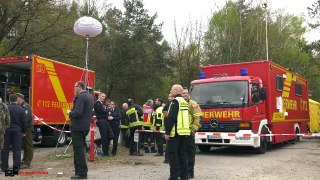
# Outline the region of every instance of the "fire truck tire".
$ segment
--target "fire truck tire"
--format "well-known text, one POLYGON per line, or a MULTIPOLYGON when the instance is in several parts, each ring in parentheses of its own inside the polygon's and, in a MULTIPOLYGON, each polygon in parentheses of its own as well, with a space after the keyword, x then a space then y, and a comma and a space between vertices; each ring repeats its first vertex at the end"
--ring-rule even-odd
POLYGON ((67 137, 65 133, 64 132, 56 131, 54 133, 54 138, 55 146, 58 142, 58 147, 61 147, 65 145, 67 140, 67 137), (61 132, 61 137, 60 135, 61 132))
POLYGON ((209 145, 198 145, 199 150, 202 152, 209 152, 211 148, 211 146, 209 145))
POLYGON ((268 143, 266 137, 260 137, 260 147, 254 149, 256 154, 264 154, 266 152, 268 145, 268 143))

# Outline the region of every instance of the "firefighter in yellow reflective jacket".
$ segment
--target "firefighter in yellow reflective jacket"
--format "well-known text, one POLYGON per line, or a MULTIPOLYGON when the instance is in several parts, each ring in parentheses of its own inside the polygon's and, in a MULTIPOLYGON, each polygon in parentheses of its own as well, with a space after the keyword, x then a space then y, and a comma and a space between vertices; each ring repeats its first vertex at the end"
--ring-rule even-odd
POLYGON ((187 147, 188 161, 187 159, 188 165, 188 177, 189 179, 194 178, 194 173, 195 157, 196 151, 195 138, 195 134, 201 126, 200 120, 202 115, 201 110, 197 102, 193 101, 190 97, 188 90, 189 89, 185 87, 184 86, 182 95, 184 99, 188 102, 189 108, 189 114, 190 124, 191 134, 188 138, 187 147))
MULTIPOLYGON (((153 100, 149 99, 146 103, 143 108, 143 126, 144 130, 152 130, 153 120, 154 109, 152 108, 153 104, 153 100)), ((143 133, 139 133, 143 136, 144 147, 145 153, 150 153, 149 147, 150 145, 151 153, 156 153, 154 136, 153 133, 147 132, 143 133)))
MULTIPOLYGON (((140 154, 139 148, 140 150, 140 146, 138 143, 138 148, 136 148, 134 140, 134 134, 136 130, 142 130, 143 121, 142 118, 143 112, 140 106, 136 104, 133 104, 133 100, 132 99, 128 99, 128 108, 126 112, 126 116, 127 115, 129 119, 130 135, 130 146, 129 155, 134 155, 143 156, 143 154, 140 154)), ((141 142, 141 137, 139 134, 139 142, 141 142)))
POLYGON ((176 84, 172 86, 170 93, 175 97, 171 104, 169 113, 168 118, 165 123, 165 138, 168 142, 169 159, 170 171, 170 180, 176 179, 180 176, 181 179, 187 179, 188 176, 187 171, 188 171, 187 164, 187 152, 186 147, 187 139, 191 132, 190 128, 189 113, 188 103, 185 100, 181 95, 183 91, 183 89, 181 85, 176 84))
MULTIPOLYGON (((162 102, 164 102, 161 99, 157 98, 157 101, 158 105, 156 109, 155 108, 154 123, 155 130, 163 131, 164 129, 164 118, 162 102)), ((162 134, 160 133, 154 133, 155 137, 155 139, 157 146, 158 153, 153 156, 163 156, 163 147, 164 139, 162 134)))

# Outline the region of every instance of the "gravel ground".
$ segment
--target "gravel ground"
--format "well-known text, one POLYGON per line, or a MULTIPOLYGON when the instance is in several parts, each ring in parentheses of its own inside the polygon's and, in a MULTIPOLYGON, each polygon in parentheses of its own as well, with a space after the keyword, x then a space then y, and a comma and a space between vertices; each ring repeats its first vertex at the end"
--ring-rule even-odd
MULTIPOLYGON (((295 144, 287 143, 276 145, 265 154, 255 154, 253 150, 249 148, 237 147, 228 147, 212 148, 210 152, 206 153, 197 152, 196 158, 195 175, 195 179, 203 180, 212 179, 232 180, 239 179, 252 179, 263 180, 278 179, 289 180, 320 179, 320 139, 305 139, 300 142, 295 144)), ((120 148, 117 157, 104 157, 98 156, 94 163, 88 161, 89 170, 88 179, 112 179, 123 180, 127 179, 134 180, 146 179, 159 180, 168 179, 169 175, 169 165, 161 163, 165 157, 155 157, 149 153, 142 156, 128 156, 128 149, 124 148, 120 148)), ((16 176, 12 179, 69 179, 73 173, 73 162, 72 151, 67 152, 67 157, 56 156, 54 153, 54 147, 52 151, 46 152, 37 151, 32 168, 24 170, 27 171, 47 171, 48 175, 22 175, 16 176)), ((4 174, 1 174, 0 179, 5 179, 4 174)), ((60 149, 59 155, 65 150, 60 149)))

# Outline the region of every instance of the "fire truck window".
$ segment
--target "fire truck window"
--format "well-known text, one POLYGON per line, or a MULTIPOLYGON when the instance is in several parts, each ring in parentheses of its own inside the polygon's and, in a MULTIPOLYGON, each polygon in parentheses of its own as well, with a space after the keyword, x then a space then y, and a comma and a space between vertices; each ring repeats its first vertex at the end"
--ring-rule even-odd
POLYGON ((5 89, 5 83, 1 83, 0 81, 0 97, 2 98, 3 102, 6 102, 5 89))
POLYGON ((297 96, 302 96, 302 85, 298 83, 295 83, 295 92, 297 96))
POLYGON ((276 78, 276 90, 279 91, 283 91, 283 78, 282 77, 277 75, 276 78))
POLYGON ((8 83, 19 84, 20 84, 20 75, 15 73, 9 73, 8 78, 8 83))
POLYGON ((230 82, 218 82, 199 84, 195 84, 191 86, 190 91, 190 95, 192 99, 197 101, 198 104, 203 105, 211 105, 215 107, 224 106, 242 106, 240 107, 247 105, 248 101, 248 88, 249 86, 246 81, 232 81, 230 82))
POLYGON ((257 84, 253 83, 252 85, 251 83, 251 89, 252 103, 255 104, 259 103, 260 101, 259 88, 259 84, 257 84))

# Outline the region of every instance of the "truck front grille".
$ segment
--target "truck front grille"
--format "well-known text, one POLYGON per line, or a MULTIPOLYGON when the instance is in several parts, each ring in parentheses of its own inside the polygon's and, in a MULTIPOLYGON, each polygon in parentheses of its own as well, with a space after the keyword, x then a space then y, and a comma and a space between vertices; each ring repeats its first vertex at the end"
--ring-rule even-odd
POLYGON ((219 122, 217 126, 213 127, 210 124, 210 122, 202 122, 202 126, 199 131, 204 132, 238 132, 239 130, 239 122, 219 122))

